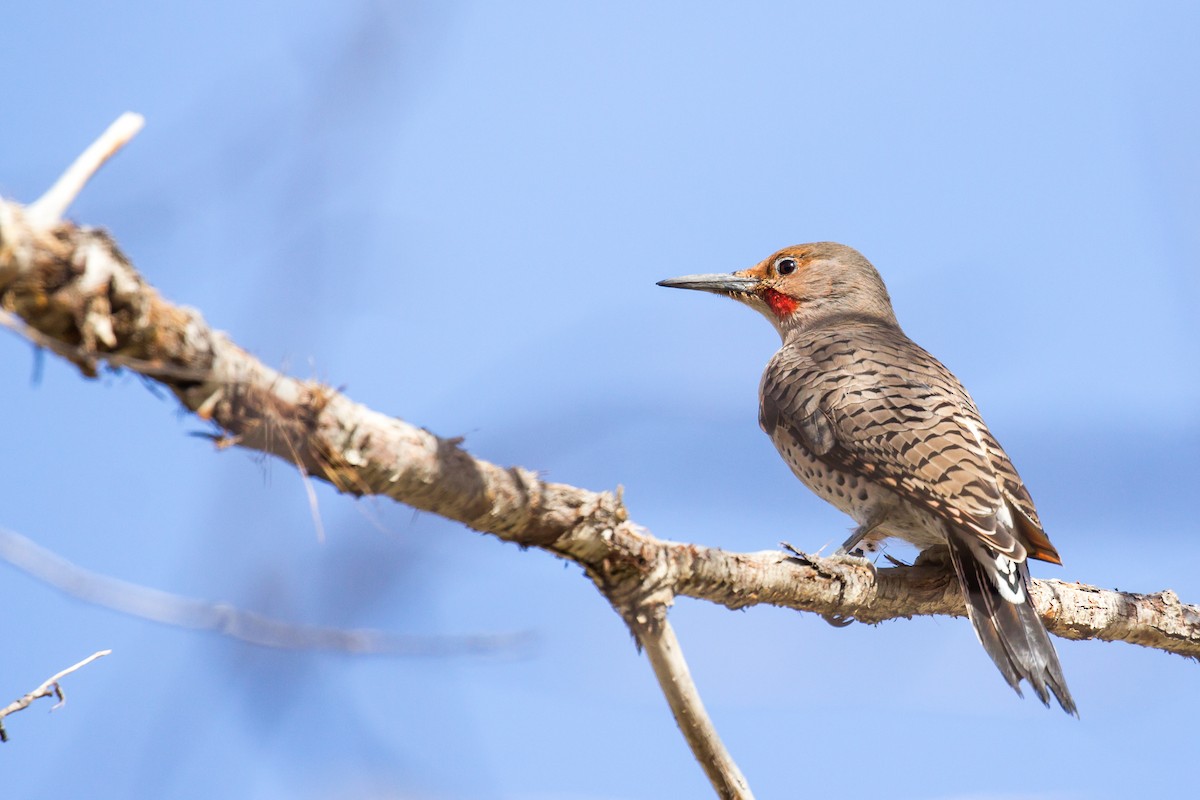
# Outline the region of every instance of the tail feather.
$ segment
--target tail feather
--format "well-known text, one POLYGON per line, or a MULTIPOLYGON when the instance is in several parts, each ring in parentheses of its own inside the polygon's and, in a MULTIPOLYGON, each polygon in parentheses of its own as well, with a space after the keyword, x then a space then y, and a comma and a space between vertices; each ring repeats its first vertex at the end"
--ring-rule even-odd
POLYGON ((983 646, 1009 684, 1021 696, 1020 680, 1026 679, 1044 705, 1048 705, 1051 691, 1066 713, 1079 716, 1066 684, 1057 655, 1043 624, 1037 614, 1028 591, 1029 577, 1025 561, 1017 562, 984 546, 968 534, 951 531, 948 540, 951 560, 967 603, 968 615, 983 646))

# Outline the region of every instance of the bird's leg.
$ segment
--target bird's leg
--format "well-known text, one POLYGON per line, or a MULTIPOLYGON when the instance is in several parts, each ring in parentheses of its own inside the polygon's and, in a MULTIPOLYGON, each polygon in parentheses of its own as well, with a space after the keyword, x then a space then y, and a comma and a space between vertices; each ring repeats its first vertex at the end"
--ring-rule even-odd
MULTIPOLYGON (((886 510, 873 512, 866 522, 861 524, 834 554, 841 556, 852 554, 862 540, 883 524, 887 515, 886 510)), ((856 555, 862 555, 860 549, 856 555)))

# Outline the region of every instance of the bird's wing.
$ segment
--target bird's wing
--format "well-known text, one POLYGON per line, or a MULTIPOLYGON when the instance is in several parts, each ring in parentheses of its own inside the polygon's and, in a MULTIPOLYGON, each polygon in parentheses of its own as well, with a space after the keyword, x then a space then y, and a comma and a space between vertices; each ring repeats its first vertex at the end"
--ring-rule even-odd
MULTIPOLYGON (((783 425, 821 461, 839 469, 868 478, 978 537, 986 545, 1019 561, 1025 557, 1024 530, 1013 531, 1008 506, 1033 505, 1007 457, 991 435, 966 391, 945 367, 896 328, 854 326, 854 330, 826 329, 789 342, 768 365, 761 388, 760 422, 769 436, 783 425)), ((1034 515, 1025 520, 1046 540, 1034 515)))
POLYGON ((1014 512, 1014 521, 1018 534, 1030 557, 1056 564, 1061 564, 1061 558, 1045 533, 1032 498, 1008 456, 988 429, 984 426, 982 433, 991 465, 995 469, 1001 490, 1010 507, 1014 512))

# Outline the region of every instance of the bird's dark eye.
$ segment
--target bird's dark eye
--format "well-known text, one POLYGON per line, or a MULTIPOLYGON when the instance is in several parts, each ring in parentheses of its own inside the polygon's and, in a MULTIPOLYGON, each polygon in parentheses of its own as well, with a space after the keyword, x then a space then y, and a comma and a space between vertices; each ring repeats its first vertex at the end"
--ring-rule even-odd
POLYGON ((797 267, 797 263, 794 258, 787 257, 776 260, 775 268, 778 275, 785 276, 794 273, 797 267))

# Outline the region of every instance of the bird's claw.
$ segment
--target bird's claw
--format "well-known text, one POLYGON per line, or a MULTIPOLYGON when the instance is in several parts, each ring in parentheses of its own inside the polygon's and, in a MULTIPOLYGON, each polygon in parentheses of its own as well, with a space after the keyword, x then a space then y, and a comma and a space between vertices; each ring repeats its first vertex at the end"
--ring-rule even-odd
MULTIPOLYGON (((821 574, 835 577, 835 574, 823 569, 821 564, 816 560, 818 556, 810 555, 801 551, 786 541, 781 541, 780 546, 790 554, 790 559, 814 568, 821 574)), ((867 560, 861 556, 861 550, 857 550, 858 556, 845 553, 843 549, 839 550, 825 560, 848 563, 858 566, 867 560)), ((851 624, 855 621, 853 617, 845 616, 838 614, 821 614, 821 618, 833 627, 842 628, 851 624)))
POLYGON ((789 555, 789 560, 795 560, 810 566, 816 566, 816 562, 813 560, 816 556, 805 553, 786 541, 781 541, 780 545, 789 555))

